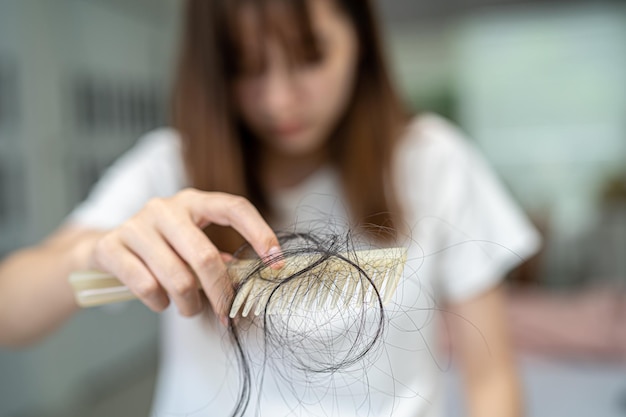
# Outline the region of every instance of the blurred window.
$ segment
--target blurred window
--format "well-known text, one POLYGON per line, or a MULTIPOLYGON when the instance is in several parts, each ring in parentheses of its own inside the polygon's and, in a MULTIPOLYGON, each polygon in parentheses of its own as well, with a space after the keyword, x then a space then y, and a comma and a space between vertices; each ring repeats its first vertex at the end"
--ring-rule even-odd
POLYGON ((0 130, 4 130, 8 127, 12 127, 16 124, 18 104, 16 87, 17 81, 17 74, 14 63, 13 61, 4 56, 0 55, 0 130))

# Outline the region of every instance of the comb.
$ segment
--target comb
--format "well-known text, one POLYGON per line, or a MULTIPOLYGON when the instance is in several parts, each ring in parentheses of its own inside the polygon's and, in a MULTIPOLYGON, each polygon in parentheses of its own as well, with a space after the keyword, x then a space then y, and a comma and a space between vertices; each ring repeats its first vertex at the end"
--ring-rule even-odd
MULTIPOLYGON (((320 254, 301 254, 284 257, 284 267, 275 269, 263 264, 258 260, 236 260, 228 264, 228 273, 234 284, 240 286, 231 307, 230 317, 234 318, 240 310, 243 317, 253 314, 257 316, 263 312, 267 314, 280 314, 289 309, 295 308, 305 311, 377 304, 381 300, 384 305, 390 301, 400 281, 408 251, 404 248, 386 248, 380 249, 356 251, 344 253, 325 259, 320 254)), ((129 300, 137 298, 124 284, 111 274, 99 271, 79 271, 71 274, 69 278, 77 304, 83 307, 90 307, 129 300)))

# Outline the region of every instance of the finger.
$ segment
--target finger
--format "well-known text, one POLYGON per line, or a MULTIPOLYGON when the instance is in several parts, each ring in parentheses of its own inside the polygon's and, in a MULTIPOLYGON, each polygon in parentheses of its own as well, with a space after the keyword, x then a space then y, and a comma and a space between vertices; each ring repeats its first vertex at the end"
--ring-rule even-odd
POLYGON ((107 256, 111 261, 106 261, 105 269, 111 273, 121 281, 147 306, 152 310, 159 313, 169 306, 169 299, 166 293, 157 280, 137 256, 121 244, 113 246, 110 246, 107 252, 107 256))
POLYGON ((219 225, 232 227, 239 232, 261 258, 276 257, 280 252, 280 244, 275 234, 254 206, 245 198, 222 193, 216 193, 196 192, 188 200, 188 207, 192 214, 192 218, 196 224, 215 223, 219 225))
POLYGON ((220 254, 222 261, 226 264, 230 263, 231 262, 235 259, 234 256, 228 253, 224 252, 220 252, 220 254))
POLYGON ((129 247, 141 258, 153 275, 165 289, 177 306, 180 313, 184 316, 192 316, 201 312, 202 306, 199 292, 195 277, 175 251, 156 230, 149 228, 134 230, 130 233, 125 233, 124 240, 129 247))
POLYGON ((189 218, 182 214, 164 212, 156 221, 156 226, 159 231, 187 264, 191 267, 200 281, 207 297, 216 313, 220 315, 226 314, 232 295, 233 288, 226 272, 226 267, 221 254, 215 246, 199 228, 189 218))

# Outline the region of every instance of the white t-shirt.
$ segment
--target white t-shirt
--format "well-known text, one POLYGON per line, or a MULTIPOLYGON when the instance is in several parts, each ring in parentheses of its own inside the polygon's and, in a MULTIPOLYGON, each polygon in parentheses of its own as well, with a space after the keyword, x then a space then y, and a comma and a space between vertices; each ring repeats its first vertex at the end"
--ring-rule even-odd
MULTIPOLYGON (((387 309, 387 322, 382 344, 354 366, 330 375, 309 378, 275 363, 261 368, 262 348, 254 331, 246 339, 255 372, 264 369, 262 384, 259 373, 254 373, 251 399, 247 415, 278 416, 356 416, 432 417, 440 415, 441 373, 437 357, 433 354, 436 327, 432 320, 438 300, 461 301, 477 295, 496 285, 507 271, 537 250, 540 238, 477 152, 456 128, 439 116, 424 113, 410 124, 398 149, 394 166, 394 184, 404 210, 405 220, 409 233, 405 241, 409 254, 403 278, 387 309)), ((153 408, 153 416, 229 416, 240 388, 239 367, 224 328, 205 317, 183 318, 172 305, 162 316, 162 353, 160 373, 153 408)), ((110 168, 86 201, 74 210, 68 220, 90 228, 112 228, 129 218, 151 198, 172 195, 187 185, 178 134, 169 128, 149 133, 110 168)), ((313 174, 299 185, 270 197, 282 221, 271 226, 278 229, 318 226, 333 220, 339 230, 347 217, 346 204, 340 189, 337 173, 328 166, 313 174)))

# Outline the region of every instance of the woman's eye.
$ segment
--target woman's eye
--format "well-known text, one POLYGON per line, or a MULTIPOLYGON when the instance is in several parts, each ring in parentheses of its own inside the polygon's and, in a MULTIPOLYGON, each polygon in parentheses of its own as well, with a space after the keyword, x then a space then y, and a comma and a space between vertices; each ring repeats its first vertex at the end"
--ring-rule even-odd
POLYGON ((307 68, 315 68, 323 64, 325 60, 325 55, 321 53, 320 53, 315 56, 311 57, 302 64, 304 64, 303 66, 307 68))
POLYGON ((318 44, 317 47, 307 52, 307 55, 303 57, 301 63, 303 67, 308 67, 313 68, 322 65, 326 61, 328 54, 326 47, 318 44))
POLYGON ((260 65, 247 65, 245 64, 240 66, 237 70, 237 77, 250 79, 257 78, 263 75, 265 69, 260 65))

